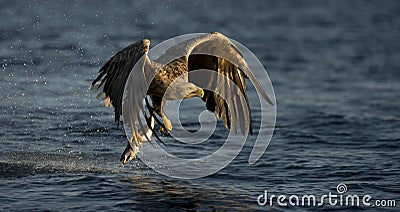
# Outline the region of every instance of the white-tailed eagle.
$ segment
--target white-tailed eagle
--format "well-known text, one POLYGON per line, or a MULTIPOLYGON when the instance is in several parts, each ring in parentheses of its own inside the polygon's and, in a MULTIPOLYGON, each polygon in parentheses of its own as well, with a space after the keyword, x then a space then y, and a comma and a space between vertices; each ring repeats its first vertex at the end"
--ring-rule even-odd
POLYGON ((142 40, 128 46, 113 56, 99 71, 99 75, 92 83, 92 89, 101 90, 97 98, 104 100, 106 106, 113 106, 115 111, 115 120, 119 125, 123 105, 130 120, 122 120, 129 123, 132 130, 132 135, 124 152, 121 157, 121 162, 124 164, 136 157, 141 142, 150 141, 152 135, 155 135, 156 139, 162 141, 154 131, 154 122, 159 123, 161 134, 168 134, 172 129, 172 124, 163 111, 166 100, 178 100, 184 98, 200 97, 206 104, 206 108, 222 120, 226 128, 236 131, 238 126, 242 132, 252 133, 250 109, 245 110, 242 108, 250 108, 246 91, 245 78, 249 78, 258 92, 268 103, 273 104, 249 68, 242 55, 231 41, 220 33, 214 32, 186 40, 170 48, 161 56, 153 61, 149 60, 148 53, 151 42, 147 39, 142 40), (220 94, 211 89, 203 89, 196 85, 196 81, 214 82, 214 84, 222 83, 218 77, 206 76, 199 76, 194 79, 180 76, 186 75, 193 70, 200 69, 212 70, 228 79, 224 83, 224 88, 220 89, 220 94), (141 121, 140 114, 145 117, 147 126, 144 130, 142 123, 137 128, 136 123, 141 121), (238 98, 238 93, 225 88, 234 86, 239 90, 243 98, 238 98), (232 113, 247 121, 247 127, 244 120, 238 122, 232 119, 232 113), (126 88, 131 92, 123 99, 126 88), (148 117, 145 112, 146 108, 150 112, 148 117), (208 50, 212 50, 214 54, 207 54, 208 50), (176 58, 176 52, 180 53, 180 57, 176 58), (151 105, 147 99, 148 95, 151 100, 151 105), (162 118, 161 122, 155 114, 162 118), (220 96, 221 91, 225 97, 220 96), (130 73, 135 71, 136 66, 136 73, 130 73))

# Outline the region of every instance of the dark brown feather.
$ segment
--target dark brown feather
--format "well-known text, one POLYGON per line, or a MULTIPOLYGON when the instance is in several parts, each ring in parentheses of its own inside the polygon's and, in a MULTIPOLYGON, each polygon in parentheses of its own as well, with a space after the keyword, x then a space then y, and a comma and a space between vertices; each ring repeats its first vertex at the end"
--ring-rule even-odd
POLYGON ((115 120, 119 125, 120 117, 122 113, 122 103, 123 93, 126 81, 132 69, 136 63, 145 53, 149 49, 149 44, 148 40, 142 40, 130 45, 117 53, 99 70, 99 74, 97 78, 92 82, 92 86, 100 82, 99 87, 104 85, 103 90, 107 97, 109 97, 112 105, 113 105, 115 113, 115 120))
MULTIPOLYGON (((246 91, 245 74, 235 65, 228 61, 224 59, 209 55, 199 54, 189 55, 188 67, 189 71, 202 69, 213 70, 220 73, 224 75, 229 79, 233 81, 239 89, 243 95, 248 108, 250 120, 249 133, 252 134, 251 112, 246 91)), ((205 90, 205 94, 202 100, 206 102, 206 106, 207 110, 215 113, 216 117, 222 119, 225 126, 229 129, 231 126, 231 117, 232 113, 235 113, 240 121, 244 121, 243 108, 237 108, 235 105, 231 108, 235 111, 229 111, 228 105, 221 96, 214 92, 209 90, 205 90)), ((189 80, 195 83, 199 81, 207 81, 207 83, 222 83, 215 79, 200 79, 202 76, 192 77, 191 78, 189 74, 189 80)), ((238 98, 238 95, 231 94, 232 98, 238 98)), ((211 87, 216 87, 215 85, 211 85, 211 87)), ((235 99, 235 101, 240 101, 237 99, 235 99)))

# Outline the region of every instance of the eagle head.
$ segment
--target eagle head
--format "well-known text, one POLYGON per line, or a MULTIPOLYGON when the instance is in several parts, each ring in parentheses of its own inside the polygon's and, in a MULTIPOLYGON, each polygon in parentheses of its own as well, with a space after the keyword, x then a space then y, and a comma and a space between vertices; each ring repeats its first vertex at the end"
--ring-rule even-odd
POLYGON ((177 79, 172 83, 170 85, 165 92, 164 97, 168 100, 177 100, 189 98, 198 97, 202 98, 204 96, 204 92, 202 88, 199 87, 192 83, 185 81, 181 79, 177 79))

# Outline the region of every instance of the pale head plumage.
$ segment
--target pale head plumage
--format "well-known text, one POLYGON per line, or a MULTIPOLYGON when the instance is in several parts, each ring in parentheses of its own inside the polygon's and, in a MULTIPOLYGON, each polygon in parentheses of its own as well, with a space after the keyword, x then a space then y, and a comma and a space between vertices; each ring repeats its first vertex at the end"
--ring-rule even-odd
POLYGON ((204 92, 201 88, 194 84, 187 81, 180 77, 179 77, 171 83, 167 89, 164 94, 164 98, 167 100, 178 100, 187 98, 198 97, 202 98, 204 96, 204 92))

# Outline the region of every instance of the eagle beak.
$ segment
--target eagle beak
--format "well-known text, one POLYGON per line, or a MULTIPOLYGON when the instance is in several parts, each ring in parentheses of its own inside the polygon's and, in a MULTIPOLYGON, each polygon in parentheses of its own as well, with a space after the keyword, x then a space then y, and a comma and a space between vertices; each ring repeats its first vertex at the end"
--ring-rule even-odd
POLYGON ((184 97, 184 98, 188 98, 197 97, 203 98, 204 94, 204 93, 203 89, 199 88, 197 89, 196 90, 191 92, 184 97))
POLYGON ((203 89, 199 88, 198 90, 199 94, 199 97, 202 98, 204 97, 204 93, 203 89))

